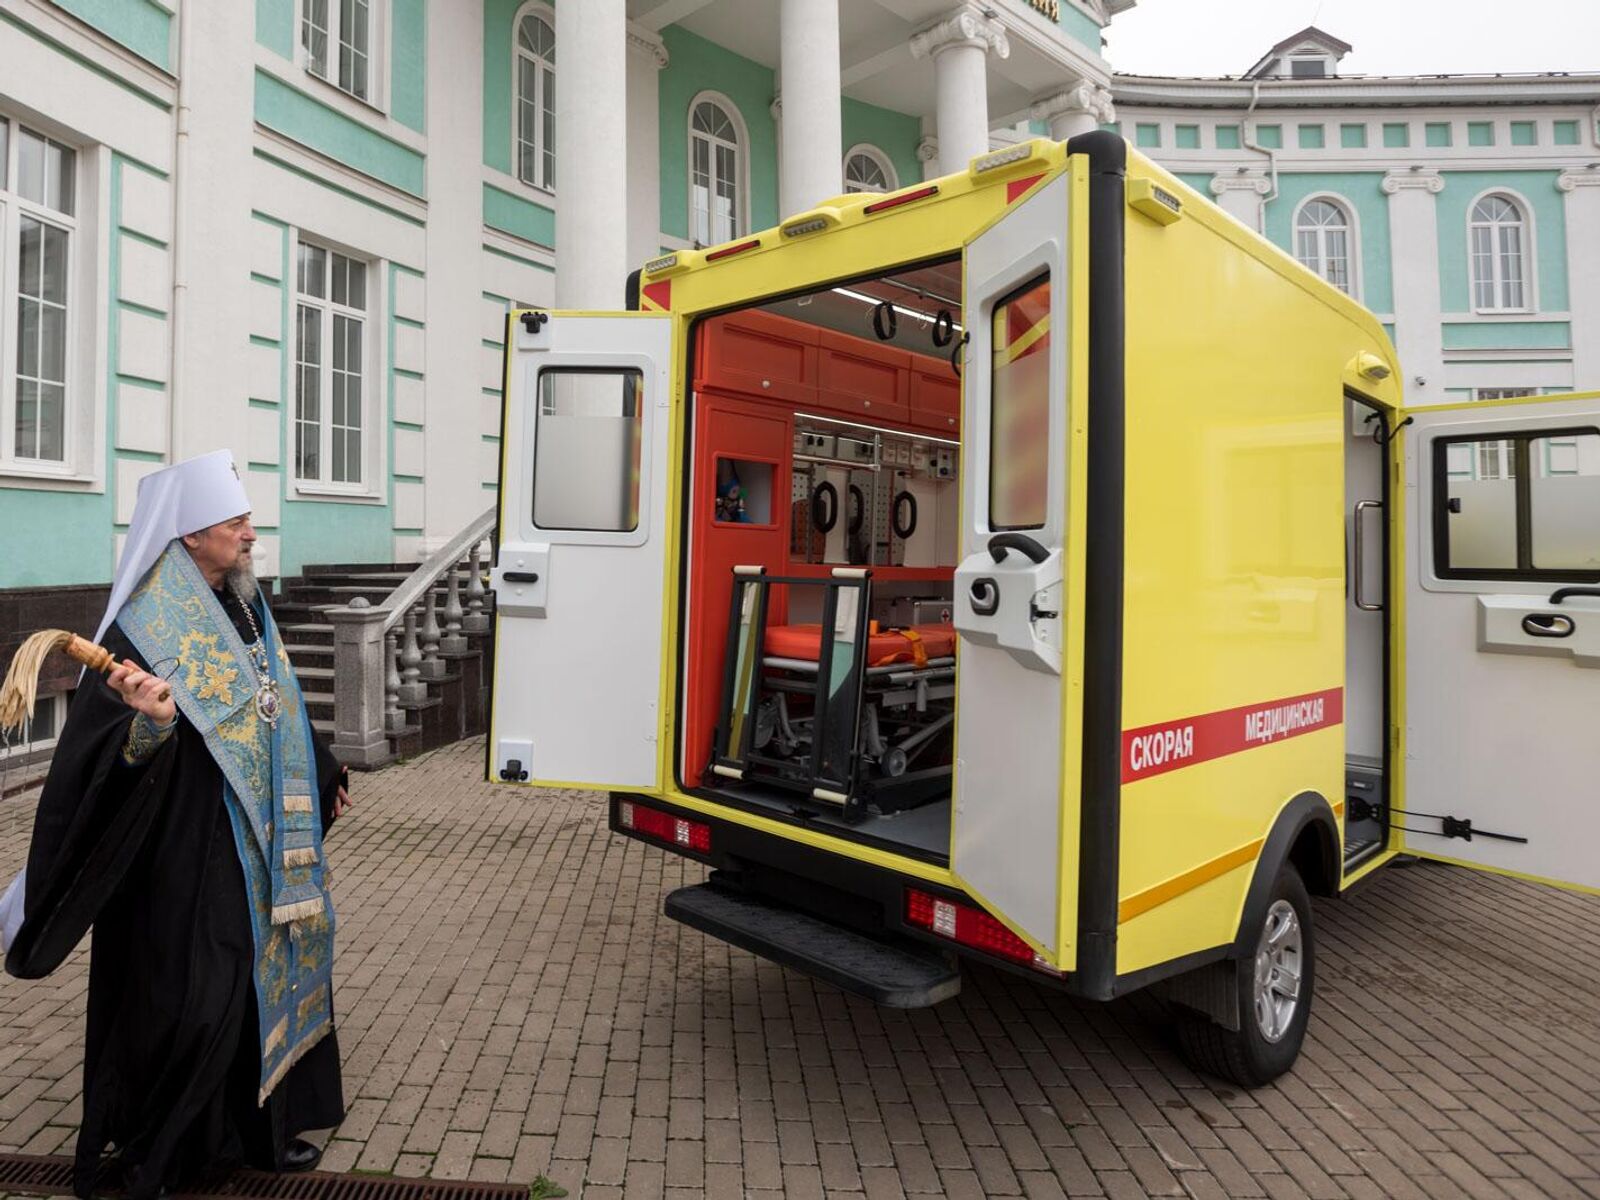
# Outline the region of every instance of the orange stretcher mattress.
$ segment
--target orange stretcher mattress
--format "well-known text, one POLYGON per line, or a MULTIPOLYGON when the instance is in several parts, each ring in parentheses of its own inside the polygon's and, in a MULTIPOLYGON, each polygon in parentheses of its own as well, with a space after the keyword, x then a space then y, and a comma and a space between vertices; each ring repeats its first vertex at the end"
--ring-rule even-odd
MULTIPOLYGON (((880 666, 901 663, 920 665, 931 659, 953 656, 956 634, 953 624, 926 624, 899 629, 885 630, 869 635, 869 666, 880 666)), ((822 628, 819 623, 768 627, 763 650, 767 655, 806 661, 817 661, 820 655, 822 628)))

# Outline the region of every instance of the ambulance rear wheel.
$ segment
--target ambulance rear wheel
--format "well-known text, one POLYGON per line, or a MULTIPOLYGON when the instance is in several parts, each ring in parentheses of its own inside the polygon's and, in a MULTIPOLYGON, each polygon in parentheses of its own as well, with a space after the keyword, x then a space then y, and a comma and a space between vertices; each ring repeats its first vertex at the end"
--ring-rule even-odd
POLYGON ((1250 1088, 1263 1085, 1290 1070, 1304 1041, 1313 996, 1315 959, 1312 914, 1309 895, 1297 870, 1286 862, 1276 879, 1257 929, 1252 951, 1231 964, 1236 973, 1237 1031, 1197 1014, 1181 1014, 1177 1031, 1181 1050, 1195 1068, 1250 1088))

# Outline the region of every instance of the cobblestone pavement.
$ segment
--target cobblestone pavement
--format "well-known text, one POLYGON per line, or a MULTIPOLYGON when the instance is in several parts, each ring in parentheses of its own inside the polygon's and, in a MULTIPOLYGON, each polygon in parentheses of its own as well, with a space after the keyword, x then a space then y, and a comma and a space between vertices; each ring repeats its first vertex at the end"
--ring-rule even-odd
MULTIPOLYGON (((960 999, 921 1013, 883 1011, 682 928, 659 915, 662 893, 701 876, 700 867, 609 835, 599 795, 502 791, 481 783, 482 742, 469 742, 357 782, 358 807, 329 840, 340 926, 336 979, 349 1116, 327 1147, 328 1169, 524 1181, 544 1172, 580 1196, 947 1196, 1600 1197, 1600 900, 1425 864, 1387 871, 1356 897, 1318 904, 1322 952, 1316 1014, 1299 1068, 1276 1085, 1249 1094, 1196 1076, 1177 1061, 1148 998, 1099 1006, 1062 999, 1004 973, 969 968, 960 999)), ((78 1116, 86 957, 82 949, 47 982, 0 982, 0 1148, 67 1153, 78 1116)), ((31 803, 0 803, 0 873, 23 862, 31 803)))

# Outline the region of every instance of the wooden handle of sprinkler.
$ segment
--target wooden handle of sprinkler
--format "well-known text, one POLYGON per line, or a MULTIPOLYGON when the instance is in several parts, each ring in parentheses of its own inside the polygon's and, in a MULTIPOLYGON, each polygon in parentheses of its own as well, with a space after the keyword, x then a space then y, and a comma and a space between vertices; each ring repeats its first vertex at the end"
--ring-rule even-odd
MULTIPOLYGON (((92 670, 105 674, 118 664, 114 656, 102 646, 75 635, 74 634, 63 648, 67 655, 92 670)), ((156 697, 159 702, 165 702, 170 696, 170 689, 164 687, 156 697)))

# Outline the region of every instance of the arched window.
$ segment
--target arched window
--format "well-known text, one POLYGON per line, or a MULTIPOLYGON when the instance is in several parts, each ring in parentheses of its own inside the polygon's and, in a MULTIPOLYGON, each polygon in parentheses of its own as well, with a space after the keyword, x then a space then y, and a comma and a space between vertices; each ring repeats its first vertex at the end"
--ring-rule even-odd
POLYGON ((521 16, 517 24, 516 51, 516 153, 518 177, 525 183, 551 190, 555 187, 555 36, 553 26, 542 15, 530 12, 521 16))
POLYGON ((1479 310, 1520 310, 1528 307, 1527 265, 1528 223, 1521 206, 1510 195, 1491 193, 1480 198, 1472 208, 1469 219, 1469 231, 1474 307, 1479 310))
POLYGON ((854 146, 847 154, 844 166, 844 185, 846 193, 865 192, 885 192, 895 190, 898 186, 896 175, 886 156, 874 147, 866 145, 854 146))
POLYGON ((699 99, 692 106, 690 134, 691 235, 696 245, 711 245, 738 237, 744 229, 742 184, 743 176, 742 149, 739 129, 728 109, 715 99, 699 99))
POLYGON ((1325 198, 1315 198, 1302 205, 1296 219, 1296 256, 1299 262, 1348 295, 1354 293, 1352 265, 1352 226, 1348 212, 1336 201, 1325 198))

